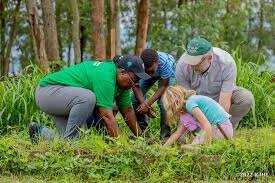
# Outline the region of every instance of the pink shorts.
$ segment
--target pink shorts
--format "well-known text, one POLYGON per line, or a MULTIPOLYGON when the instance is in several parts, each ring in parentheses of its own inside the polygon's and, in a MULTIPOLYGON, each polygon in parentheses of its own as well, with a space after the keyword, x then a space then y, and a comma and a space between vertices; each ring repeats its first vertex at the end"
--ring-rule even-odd
MULTIPOLYGON (((191 132, 198 128, 198 127, 201 128, 200 124, 189 114, 188 113, 184 113, 186 114, 180 116, 180 123, 184 126, 191 132)), ((220 126, 223 130, 229 139, 230 138, 233 136, 233 130, 232 123, 229 121, 231 120, 227 120, 220 124, 220 126)), ((223 134, 222 133, 218 128, 217 126, 213 126, 212 129, 212 137, 213 139, 218 138, 224 138, 223 134)), ((202 130, 201 133, 197 136, 195 138, 192 142, 192 145, 198 144, 202 144, 204 141, 204 135, 199 135, 204 132, 202 130)))

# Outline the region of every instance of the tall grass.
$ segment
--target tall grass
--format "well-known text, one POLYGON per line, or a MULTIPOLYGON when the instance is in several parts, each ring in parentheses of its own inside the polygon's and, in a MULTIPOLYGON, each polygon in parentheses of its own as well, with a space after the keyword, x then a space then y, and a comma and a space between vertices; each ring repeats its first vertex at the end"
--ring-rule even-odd
POLYGON ((47 115, 41 113, 37 107, 35 103, 34 98, 35 89, 39 81, 44 75, 38 67, 34 65, 30 65, 23 70, 18 77, 7 78, 3 78, 0 82, 0 95, 2 99, 0 101, 0 133, 6 131, 10 129, 24 127, 31 121, 40 121, 46 119, 48 119, 47 115))
POLYGON ((255 102, 251 110, 247 116, 242 120, 241 126, 256 127, 275 125, 275 85, 274 81, 275 77, 275 73, 270 72, 262 70, 262 67, 258 64, 263 62, 263 58, 260 54, 257 61, 252 62, 243 60, 241 50, 239 45, 233 54, 233 56, 236 62, 237 68, 237 85, 245 88, 251 91, 255 98, 255 102))
MULTIPOLYGON (((45 180, 51 180, 56 178, 57 182, 62 181, 56 177, 68 179, 72 177, 80 182, 101 182, 105 181, 132 182, 191 182, 203 180, 209 182, 224 180, 245 181, 257 180, 271 182, 274 175, 274 137, 273 128, 249 129, 243 129, 236 131, 232 140, 221 140, 205 147, 199 147, 197 151, 186 151, 177 146, 165 149, 161 147, 161 141, 155 140, 155 144, 148 143, 142 136, 134 141, 128 140, 127 134, 123 134, 118 140, 97 133, 92 130, 82 131, 80 139, 74 142, 66 142, 58 140, 49 143, 43 140, 37 145, 32 145, 27 138, 26 129, 18 133, 12 128, 23 128, 31 121, 37 121, 43 123, 50 121, 49 117, 38 109, 34 100, 34 93, 38 82, 44 75, 37 67, 32 65, 26 68, 20 77, 6 79, 0 82, 0 94, 3 98, 0 102, 0 132, 2 132, 0 140, 0 175, 35 176, 45 180), (262 176, 257 177, 258 173, 262 176), (8 131, 8 134, 2 133, 8 131)), ((243 121, 242 125, 247 127, 274 126, 274 85, 271 81, 275 73, 260 72, 260 65, 243 61, 239 47, 234 54, 238 69, 238 85, 246 88, 254 94, 256 102, 254 108, 243 121)), ((160 119, 156 118, 150 125, 149 132, 154 140, 159 138, 158 125, 160 119)), ((126 130, 126 124, 122 125, 126 130)))
MULTIPOLYGON (((0 96, 3 98, 0 101, 0 134, 14 128, 24 128, 31 121, 35 121, 44 123, 50 121, 48 116, 40 111, 37 107, 34 100, 34 95, 35 89, 39 81, 45 74, 42 73, 37 66, 31 65, 22 71, 20 76, 12 78, 7 78, 1 81, 0 82, 0 96)), ((244 61, 241 52, 240 47, 237 47, 233 55, 236 62, 238 71, 237 84, 249 90, 254 94, 255 100, 255 104, 249 114, 245 118, 241 124, 242 126, 251 127, 270 126, 270 125, 274 126, 275 112, 275 83, 271 83, 274 78, 274 73, 266 72, 262 72, 260 65, 256 63, 244 61)), ((151 125, 151 127, 155 128, 159 125, 151 125)))

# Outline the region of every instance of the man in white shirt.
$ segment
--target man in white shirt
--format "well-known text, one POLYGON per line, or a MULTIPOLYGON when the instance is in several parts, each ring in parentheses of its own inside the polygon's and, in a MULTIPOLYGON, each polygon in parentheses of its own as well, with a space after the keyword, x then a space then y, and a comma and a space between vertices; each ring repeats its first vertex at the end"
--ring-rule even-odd
POLYGON ((232 123, 235 130, 238 126, 240 121, 248 112, 254 100, 254 98, 251 92, 241 87, 236 86, 236 81, 237 71, 235 62, 231 55, 225 51, 219 48, 212 47, 211 43, 204 39, 199 37, 197 38, 193 38, 188 44, 186 53, 183 54, 179 60, 176 67, 176 74, 177 84, 181 86, 195 90, 198 95, 204 95, 209 97, 217 101, 226 111, 232 115, 230 120, 232 123))

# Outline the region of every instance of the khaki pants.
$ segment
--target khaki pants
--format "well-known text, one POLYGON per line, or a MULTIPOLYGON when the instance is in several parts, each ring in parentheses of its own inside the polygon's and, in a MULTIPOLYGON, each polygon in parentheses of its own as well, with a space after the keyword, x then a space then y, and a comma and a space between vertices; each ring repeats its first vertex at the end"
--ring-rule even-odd
POLYGON ((252 93, 246 89, 245 89, 241 87, 237 87, 237 88, 232 94, 230 111, 229 112, 232 116, 230 120, 232 124, 234 129, 235 129, 238 127, 239 123, 244 116, 248 113, 254 101, 254 98, 252 93))

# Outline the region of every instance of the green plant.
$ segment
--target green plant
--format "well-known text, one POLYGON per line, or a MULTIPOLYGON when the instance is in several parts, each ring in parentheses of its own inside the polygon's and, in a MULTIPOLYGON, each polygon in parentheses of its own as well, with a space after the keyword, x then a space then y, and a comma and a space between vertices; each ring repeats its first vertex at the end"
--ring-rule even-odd
POLYGON ((25 139, 26 133, 9 134, 0 139, 0 171, 1 175, 28 175, 51 178, 62 177, 68 174, 80 180, 99 182, 109 180, 109 181, 136 182, 164 182, 171 181, 180 182, 206 180, 204 181, 231 180, 239 181, 244 180, 271 180, 274 173, 274 147, 275 137, 271 128, 258 129, 242 130, 237 132, 232 140, 223 140, 215 141, 212 145, 205 147, 200 147, 195 151, 187 151, 182 149, 176 145, 167 149, 162 148, 160 142, 149 146, 146 140, 140 137, 134 141, 129 139, 124 135, 118 139, 113 139, 93 131, 85 132, 78 141, 72 142, 67 142, 56 140, 50 143, 42 140, 38 145, 33 145, 25 139), (269 177, 261 176, 246 177, 239 173, 260 173, 265 173, 269 177))
POLYGON ((255 63, 243 60, 241 50, 239 45, 233 54, 233 56, 236 62, 237 68, 237 85, 246 88, 253 93, 255 99, 255 103, 252 107, 251 111, 249 113, 245 118, 241 124, 243 126, 253 127, 266 126, 270 126, 270 125, 274 126, 275 118, 275 83, 272 81, 275 77, 275 73, 270 72, 266 71, 262 71, 262 67, 258 64, 262 62, 263 58, 261 54, 259 54, 257 62, 255 63))
POLYGON ((35 103, 34 99, 34 95, 36 87, 39 81, 44 75, 38 67, 34 65, 30 65, 24 69, 18 77, 6 78, 0 82, 0 95, 2 99, 0 101, 0 133, 6 132, 10 129, 24 127, 31 121, 47 121, 48 116, 40 112, 35 103))

